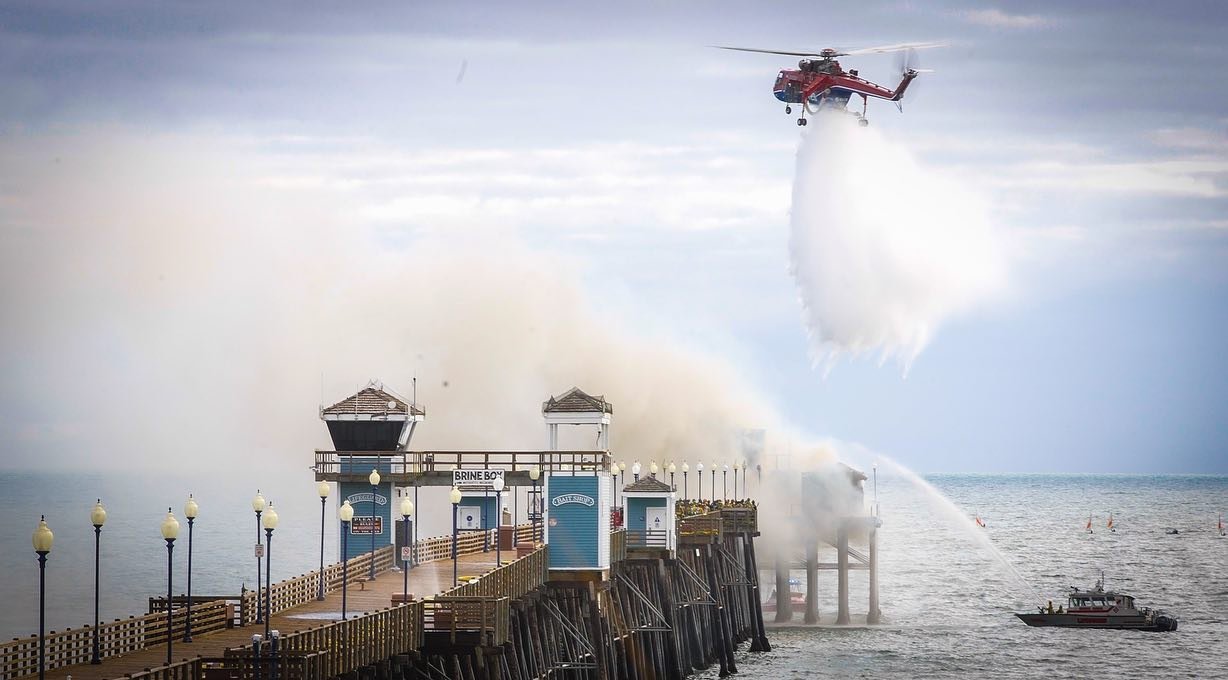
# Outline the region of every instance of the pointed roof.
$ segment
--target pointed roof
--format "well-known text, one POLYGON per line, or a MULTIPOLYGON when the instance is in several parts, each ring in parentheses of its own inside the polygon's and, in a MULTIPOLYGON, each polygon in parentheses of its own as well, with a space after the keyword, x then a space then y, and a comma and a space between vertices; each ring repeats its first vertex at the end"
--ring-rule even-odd
POLYGON ((557 397, 552 396, 549 400, 543 403, 542 410, 543 414, 554 413, 607 413, 612 414, 614 406, 601 395, 593 396, 584 392, 577 387, 573 387, 557 397))
POLYGON ((355 394, 320 411, 320 418, 326 420, 398 420, 419 419, 425 416, 424 410, 419 406, 411 403, 385 387, 382 383, 372 380, 368 385, 355 394))
POLYGON ((672 492, 673 490, 671 486, 649 475, 645 475, 635 482, 624 487, 623 491, 634 493, 638 492, 649 493, 672 492))

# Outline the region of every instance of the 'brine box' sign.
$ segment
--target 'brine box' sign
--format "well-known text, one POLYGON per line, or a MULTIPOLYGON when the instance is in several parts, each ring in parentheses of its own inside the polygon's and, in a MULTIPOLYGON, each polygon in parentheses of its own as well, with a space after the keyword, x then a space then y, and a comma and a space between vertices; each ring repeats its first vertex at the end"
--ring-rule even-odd
POLYGON ((546 539, 549 545, 549 569, 577 570, 604 569, 609 567, 609 511, 608 476, 551 476, 546 481, 546 539))

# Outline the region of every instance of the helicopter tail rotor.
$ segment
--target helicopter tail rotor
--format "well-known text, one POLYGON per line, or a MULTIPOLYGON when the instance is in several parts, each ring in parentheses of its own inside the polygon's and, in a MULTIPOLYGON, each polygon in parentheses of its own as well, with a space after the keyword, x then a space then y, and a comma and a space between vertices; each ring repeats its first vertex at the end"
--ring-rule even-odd
MULTIPOLYGON (((896 69, 899 73, 902 80, 911 76, 915 79, 916 75, 922 73, 932 73, 933 69, 925 69, 919 68, 920 60, 916 49, 909 47, 909 48, 895 52, 895 63, 896 69)), ((917 85, 914 81, 910 88, 911 96, 915 98, 917 85)), ((897 107, 902 113, 902 101, 895 101, 897 107)))

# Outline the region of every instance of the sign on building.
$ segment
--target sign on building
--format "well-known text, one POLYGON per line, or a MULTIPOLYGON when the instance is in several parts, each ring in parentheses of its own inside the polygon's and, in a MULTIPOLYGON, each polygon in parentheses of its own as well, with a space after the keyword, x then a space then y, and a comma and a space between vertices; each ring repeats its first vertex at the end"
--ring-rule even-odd
POLYGON ((462 489, 492 489, 495 479, 504 479, 504 469, 457 469, 453 471, 453 486, 462 489))
POLYGON ((351 530, 351 534, 356 535, 360 534, 367 535, 374 534, 378 536, 383 534, 383 518, 378 516, 354 516, 352 521, 351 530))

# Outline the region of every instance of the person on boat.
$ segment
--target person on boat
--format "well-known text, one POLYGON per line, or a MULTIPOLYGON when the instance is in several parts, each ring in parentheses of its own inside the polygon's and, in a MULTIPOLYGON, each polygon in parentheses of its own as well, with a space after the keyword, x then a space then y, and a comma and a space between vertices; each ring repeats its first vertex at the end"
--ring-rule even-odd
POLYGON ((1052 604, 1052 600, 1048 601, 1048 614, 1052 614, 1054 613, 1054 609, 1052 604))
POLYGON ((1063 607, 1060 603, 1057 611, 1058 614, 1063 614, 1063 607))

